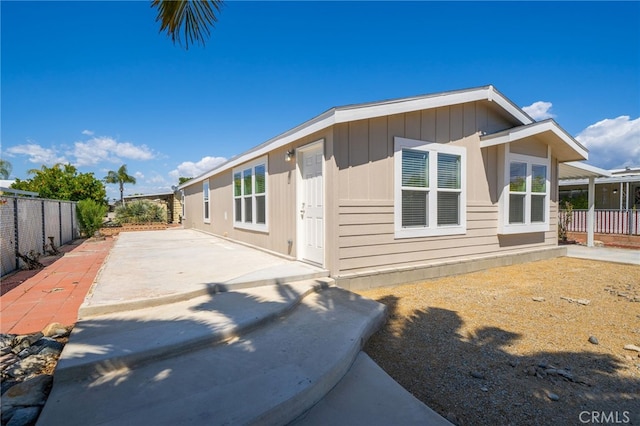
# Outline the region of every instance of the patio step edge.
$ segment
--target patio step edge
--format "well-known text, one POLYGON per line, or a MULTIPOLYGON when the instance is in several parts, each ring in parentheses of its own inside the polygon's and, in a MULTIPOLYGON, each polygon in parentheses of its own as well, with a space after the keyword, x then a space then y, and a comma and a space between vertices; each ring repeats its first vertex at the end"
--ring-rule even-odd
MULTIPOLYGON (((126 352, 115 355, 107 353, 94 353, 88 352, 80 355, 72 352, 74 345, 85 346, 91 346, 72 334, 67 351, 71 355, 62 354, 55 371, 55 380, 62 382, 75 379, 79 377, 99 377, 109 372, 144 365, 149 362, 170 358, 185 353, 203 348, 207 346, 220 344, 259 328, 290 313, 310 294, 320 292, 335 285, 331 278, 324 277, 293 282, 287 284, 308 287, 293 299, 265 315, 248 319, 212 332, 204 330, 200 333, 181 340, 177 339, 167 344, 151 347, 144 345, 138 350, 129 347, 126 352)), ((100 317, 85 318, 85 322, 97 321, 110 318, 108 314, 100 317)), ((85 325, 80 320, 77 327, 82 330, 85 325)), ((158 306, 148 306, 145 308, 153 308, 158 306)), ((220 293, 232 292, 228 290, 220 293)), ((173 303, 184 302, 181 300, 173 303)), ((145 331, 141 328, 140 333, 145 331)))
POLYGON ((113 313, 144 309, 159 306, 180 302, 206 295, 256 287, 291 283, 306 280, 328 278, 329 271, 321 271, 323 272, 312 273, 280 278, 271 278, 244 282, 230 283, 218 283, 202 284, 201 287, 188 291, 150 298, 138 299, 114 303, 89 305, 85 304, 81 305, 78 311, 78 319, 81 320, 113 313))

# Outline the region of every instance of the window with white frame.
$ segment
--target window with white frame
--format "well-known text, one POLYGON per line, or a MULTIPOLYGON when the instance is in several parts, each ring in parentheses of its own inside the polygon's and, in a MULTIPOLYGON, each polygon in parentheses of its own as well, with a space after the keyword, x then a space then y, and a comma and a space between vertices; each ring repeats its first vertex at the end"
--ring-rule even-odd
POLYGON ((425 236, 465 234, 466 230, 466 149, 462 147, 396 137, 394 141, 395 191, 394 216, 396 238, 404 238, 425 236))
POLYGON ((238 167, 233 170, 234 223, 235 227, 266 231, 267 229, 267 159, 264 157, 251 163, 238 167))
POLYGON ((210 205, 209 201, 210 199, 209 182, 210 181, 206 180, 203 183, 203 214, 204 222, 209 223, 210 221, 210 205))
POLYGON ((501 233, 506 234, 538 232, 549 231, 549 200, 550 188, 549 175, 550 163, 549 159, 519 154, 509 153, 508 148, 505 157, 505 183, 502 204, 501 233))

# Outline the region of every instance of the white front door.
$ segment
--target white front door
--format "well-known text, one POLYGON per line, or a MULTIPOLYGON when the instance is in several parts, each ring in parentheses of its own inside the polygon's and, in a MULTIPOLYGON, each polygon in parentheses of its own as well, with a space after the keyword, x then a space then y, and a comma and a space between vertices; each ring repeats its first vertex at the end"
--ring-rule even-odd
POLYGON ((297 156, 300 169, 300 189, 298 197, 299 238, 298 242, 300 250, 298 258, 324 266, 324 219, 323 162, 323 143, 314 143, 308 148, 299 148, 297 156))

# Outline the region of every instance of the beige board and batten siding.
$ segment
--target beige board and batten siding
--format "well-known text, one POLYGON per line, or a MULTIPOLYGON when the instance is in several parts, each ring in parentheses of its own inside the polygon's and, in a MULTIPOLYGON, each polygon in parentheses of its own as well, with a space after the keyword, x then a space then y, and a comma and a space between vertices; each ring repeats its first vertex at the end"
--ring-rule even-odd
POLYGON ((264 155, 249 159, 246 163, 240 164, 209 177, 210 189, 211 219, 209 223, 204 222, 202 214, 202 180, 185 188, 185 204, 189 213, 185 221, 185 226, 231 239, 286 256, 296 258, 296 212, 298 211, 296 198, 297 172, 295 155, 291 161, 285 161, 285 155, 288 150, 295 150, 307 144, 321 140, 329 143, 333 140, 333 131, 329 128, 297 140, 286 146, 271 151, 264 155), (267 231, 245 229, 234 225, 233 194, 233 170, 241 170, 243 165, 265 157, 267 161, 267 231))
MULTIPOLYGON (((479 148, 480 133, 494 133, 520 124, 501 113, 490 102, 479 101, 463 104, 340 124, 336 126, 334 151, 338 178, 338 250, 337 270, 331 270, 336 277, 433 264, 444 261, 464 261, 474 257, 483 257, 556 244, 555 225, 553 219, 549 233, 506 237, 498 236, 498 199, 503 175, 498 172, 505 155, 502 147, 479 148), (467 147, 467 229, 464 235, 396 239, 394 231, 394 185, 393 160, 394 136, 467 147)), ((554 219, 555 205, 550 215, 554 219)), ((554 171, 552 183, 556 177, 554 171)))

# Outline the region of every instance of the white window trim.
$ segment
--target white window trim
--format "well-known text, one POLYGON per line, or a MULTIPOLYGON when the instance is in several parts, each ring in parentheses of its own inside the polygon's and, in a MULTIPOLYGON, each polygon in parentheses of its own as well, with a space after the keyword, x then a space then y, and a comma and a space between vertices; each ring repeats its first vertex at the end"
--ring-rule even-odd
MULTIPOLYGON (((232 189, 231 191, 233 211, 232 213, 234 228, 244 229, 261 232, 268 232, 269 216, 268 218, 269 188, 268 178, 269 174, 268 161, 268 156, 264 156, 257 159, 232 169, 231 180, 232 189), (236 197, 234 191, 234 177, 236 173, 240 172, 244 180, 244 171, 251 168, 252 184, 252 217, 253 223, 248 223, 244 222, 244 208, 242 214, 242 221, 236 221, 236 205, 235 201, 236 197), (257 207, 255 186, 256 182, 255 175, 255 166, 264 165, 265 169, 265 224, 260 224, 254 223, 257 217, 256 212, 257 207)), ((244 206, 244 194, 239 198, 243 199, 240 205, 244 206)), ((240 187, 244 188, 244 181, 240 187)))
POLYGON ((209 179, 203 181, 203 223, 211 223, 211 205, 210 188, 209 179))
POLYGON ((394 230, 395 238, 410 238, 430 236, 457 235, 466 234, 466 183, 467 177, 466 148, 459 146, 395 137, 394 142, 394 230), (461 181, 459 221, 460 225, 437 225, 437 155, 429 155, 429 226, 418 228, 417 227, 407 228, 402 228, 402 149, 412 149, 426 151, 433 153, 441 153, 457 155, 461 156, 461 181))
POLYGON ((504 184, 501 196, 500 205, 501 203, 498 233, 506 235, 527 233, 546 232, 550 230, 550 198, 551 148, 548 147, 547 157, 545 158, 521 154, 511 153, 508 144, 505 145, 504 166, 504 184), (521 162, 527 164, 525 207, 524 211, 525 215, 524 223, 520 224, 515 224, 509 223, 510 195, 510 162, 521 162), (544 222, 531 223, 531 197, 532 193, 531 189, 532 169, 532 165, 539 165, 546 166, 546 181, 544 222))

